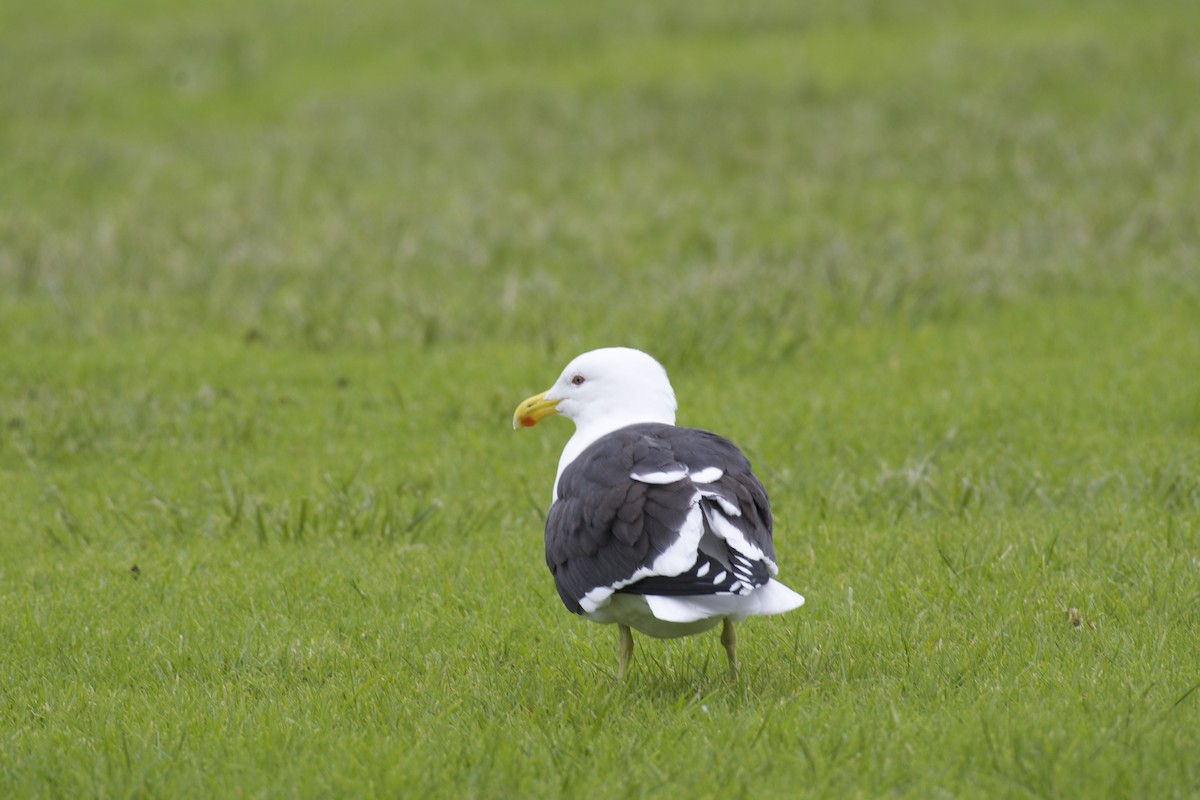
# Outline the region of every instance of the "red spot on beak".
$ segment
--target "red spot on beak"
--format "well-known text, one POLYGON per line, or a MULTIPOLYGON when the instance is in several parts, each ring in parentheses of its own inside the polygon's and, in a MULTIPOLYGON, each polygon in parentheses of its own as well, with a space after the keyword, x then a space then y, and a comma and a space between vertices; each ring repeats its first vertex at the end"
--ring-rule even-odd
POLYGON ((525 416, 520 419, 521 426, 526 427, 532 427, 536 425, 536 421, 533 417, 525 416))

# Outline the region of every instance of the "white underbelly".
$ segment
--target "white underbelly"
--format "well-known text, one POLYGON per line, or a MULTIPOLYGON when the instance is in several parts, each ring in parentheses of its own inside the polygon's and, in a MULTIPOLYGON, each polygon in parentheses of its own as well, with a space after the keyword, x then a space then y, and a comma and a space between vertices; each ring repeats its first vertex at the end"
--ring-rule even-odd
POLYGON ((640 595, 616 593, 603 605, 592 612, 586 612, 582 615, 591 621, 604 624, 624 624, 644 634, 658 638, 674 638, 696 634, 713 628, 722 620, 724 616, 715 616, 690 622, 675 622, 663 620, 654 616, 645 598, 640 595))
POLYGON ((671 638, 690 635, 710 629, 726 618, 738 622, 750 616, 780 614, 803 605, 804 598, 778 581, 771 579, 747 595, 729 594, 679 596, 645 596, 616 592, 593 611, 584 613, 585 618, 600 623, 618 623, 626 625, 648 635, 660 638, 671 638))

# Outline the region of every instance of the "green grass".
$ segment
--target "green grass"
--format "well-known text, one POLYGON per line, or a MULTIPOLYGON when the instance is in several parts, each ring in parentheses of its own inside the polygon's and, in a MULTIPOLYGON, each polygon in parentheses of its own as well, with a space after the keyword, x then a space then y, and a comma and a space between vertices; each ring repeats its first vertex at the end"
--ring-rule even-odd
POLYGON ((0 797, 103 797, 1197 797, 1200 786, 1200 70, 1196 3, 714 3, 185 3, 50 1, 0 6, 0 797), (629 681, 615 683, 615 629, 587 624, 563 610, 541 559, 541 523, 566 422, 513 433, 510 411, 582 350, 618 342, 647 348, 667 365, 682 403, 680 422, 723 431, 746 449, 773 497, 782 579, 809 598, 803 610, 741 627, 741 681, 728 682, 716 634, 668 643, 640 639, 629 681))

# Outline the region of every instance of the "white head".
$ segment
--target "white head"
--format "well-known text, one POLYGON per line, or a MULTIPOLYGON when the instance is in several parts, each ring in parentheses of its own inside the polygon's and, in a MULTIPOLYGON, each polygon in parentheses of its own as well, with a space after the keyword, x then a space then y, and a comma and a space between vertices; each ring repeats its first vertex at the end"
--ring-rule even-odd
POLYGON ((594 437, 630 424, 644 422, 674 424, 677 402, 665 370, 654 358, 639 350, 621 347, 598 349, 582 354, 570 362, 550 389, 523 402, 514 413, 514 426, 531 426, 547 416, 559 414, 572 420, 580 432, 588 431, 594 437))

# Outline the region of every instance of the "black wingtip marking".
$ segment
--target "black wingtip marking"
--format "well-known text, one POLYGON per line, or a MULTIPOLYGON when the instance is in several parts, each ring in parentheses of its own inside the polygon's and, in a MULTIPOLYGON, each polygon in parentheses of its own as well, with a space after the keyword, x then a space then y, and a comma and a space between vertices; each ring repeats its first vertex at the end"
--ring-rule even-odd
POLYGON ((622 593, 643 595, 688 596, 722 594, 732 594, 747 595, 767 582, 770 576, 766 564, 762 562, 753 562, 743 559, 732 571, 711 557, 702 555, 691 569, 677 576, 651 576, 617 590, 622 593))

